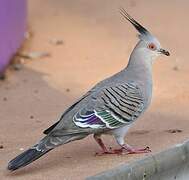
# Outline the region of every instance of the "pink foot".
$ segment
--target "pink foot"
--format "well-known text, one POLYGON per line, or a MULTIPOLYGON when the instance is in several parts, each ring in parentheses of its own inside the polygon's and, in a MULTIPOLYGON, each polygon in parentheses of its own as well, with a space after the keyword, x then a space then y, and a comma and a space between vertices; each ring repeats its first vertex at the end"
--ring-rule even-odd
POLYGON ((150 148, 149 147, 143 148, 139 148, 139 149, 131 147, 121 147, 123 148, 113 150, 114 154, 120 154, 118 155, 124 154, 125 151, 126 153, 127 154, 134 154, 147 153, 151 152, 150 148))
POLYGON ((94 137, 97 143, 98 143, 102 150, 102 152, 95 153, 96 156, 100 156, 110 154, 116 154, 120 155, 124 154, 125 151, 127 155, 128 154, 134 154, 147 153, 151 152, 150 148, 149 147, 143 148, 134 148, 127 144, 120 145, 123 146, 119 149, 112 150, 111 148, 108 150, 102 141, 102 139, 96 134, 94 134, 94 137))
POLYGON ((150 148, 148 147, 144 148, 137 149, 133 148, 127 150, 128 154, 134 154, 147 153, 151 152, 150 148))
POLYGON ((111 154, 116 154, 112 151, 104 151, 100 152, 97 152, 96 151, 95 156, 101 156, 111 154))

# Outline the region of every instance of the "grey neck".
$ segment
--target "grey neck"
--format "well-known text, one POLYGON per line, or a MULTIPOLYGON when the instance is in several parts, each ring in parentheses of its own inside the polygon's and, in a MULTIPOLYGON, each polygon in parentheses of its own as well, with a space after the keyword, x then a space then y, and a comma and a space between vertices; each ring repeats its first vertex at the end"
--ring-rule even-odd
POLYGON ((138 83, 141 83, 145 85, 152 85, 152 63, 153 61, 151 56, 150 55, 150 54, 143 52, 145 51, 141 48, 137 48, 138 44, 134 49, 132 53, 131 54, 128 65, 127 66, 123 71, 125 71, 126 75, 128 73, 133 75, 128 77, 131 77, 135 80, 133 81, 138 81, 138 83))

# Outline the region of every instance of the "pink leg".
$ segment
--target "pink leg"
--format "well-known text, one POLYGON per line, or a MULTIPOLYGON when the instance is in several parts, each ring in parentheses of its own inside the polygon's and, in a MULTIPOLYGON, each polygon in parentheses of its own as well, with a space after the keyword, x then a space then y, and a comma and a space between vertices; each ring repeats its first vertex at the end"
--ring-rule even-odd
POLYGON ((102 149, 102 152, 98 153, 98 152, 94 155, 99 155, 110 154, 114 154, 114 152, 109 151, 104 144, 101 138, 99 137, 101 136, 95 135, 94 134, 94 138, 99 145, 102 149))

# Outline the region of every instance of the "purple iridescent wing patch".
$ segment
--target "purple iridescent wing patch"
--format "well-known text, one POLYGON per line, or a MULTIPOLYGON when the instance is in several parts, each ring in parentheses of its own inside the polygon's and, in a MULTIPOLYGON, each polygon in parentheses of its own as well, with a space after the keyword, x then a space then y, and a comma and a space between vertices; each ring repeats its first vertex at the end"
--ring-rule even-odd
POLYGON ((83 116, 83 114, 78 112, 74 117, 74 123, 78 126, 83 128, 87 127, 94 128, 108 128, 112 129, 120 127, 124 122, 120 119, 113 115, 109 112, 105 110, 99 111, 95 111, 95 110, 91 112, 86 112, 83 116))
POLYGON ((78 112, 74 117, 74 122, 77 126, 81 127, 85 128, 83 127, 99 128, 106 127, 106 124, 102 121, 100 117, 98 117, 94 111, 90 112, 89 114, 89 112, 84 115, 78 112))

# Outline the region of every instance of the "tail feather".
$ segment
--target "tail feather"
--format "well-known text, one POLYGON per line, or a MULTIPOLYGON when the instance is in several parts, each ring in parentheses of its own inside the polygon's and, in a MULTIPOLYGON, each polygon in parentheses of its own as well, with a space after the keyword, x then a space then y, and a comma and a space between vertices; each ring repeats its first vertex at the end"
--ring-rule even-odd
POLYGON ((53 149, 49 149, 44 151, 40 151, 35 148, 31 148, 27 150, 26 151, 19 155, 8 163, 8 170, 9 170, 13 171, 17 169, 25 166, 29 164, 42 156, 51 150, 53 149))
POLYGON ((53 137, 55 136, 46 136, 35 145, 31 148, 27 150, 21 154, 16 157, 8 163, 8 170, 14 171, 15 170, 25 166, 31 163, 39 158, 51 150, 60 145, 62 145, 70 142, 71 141, 78 140, 83 138, 87 136, 89 134, 84 133, 82 134, 75 135, 77 134, 70 134, 72 135, 53 137))

